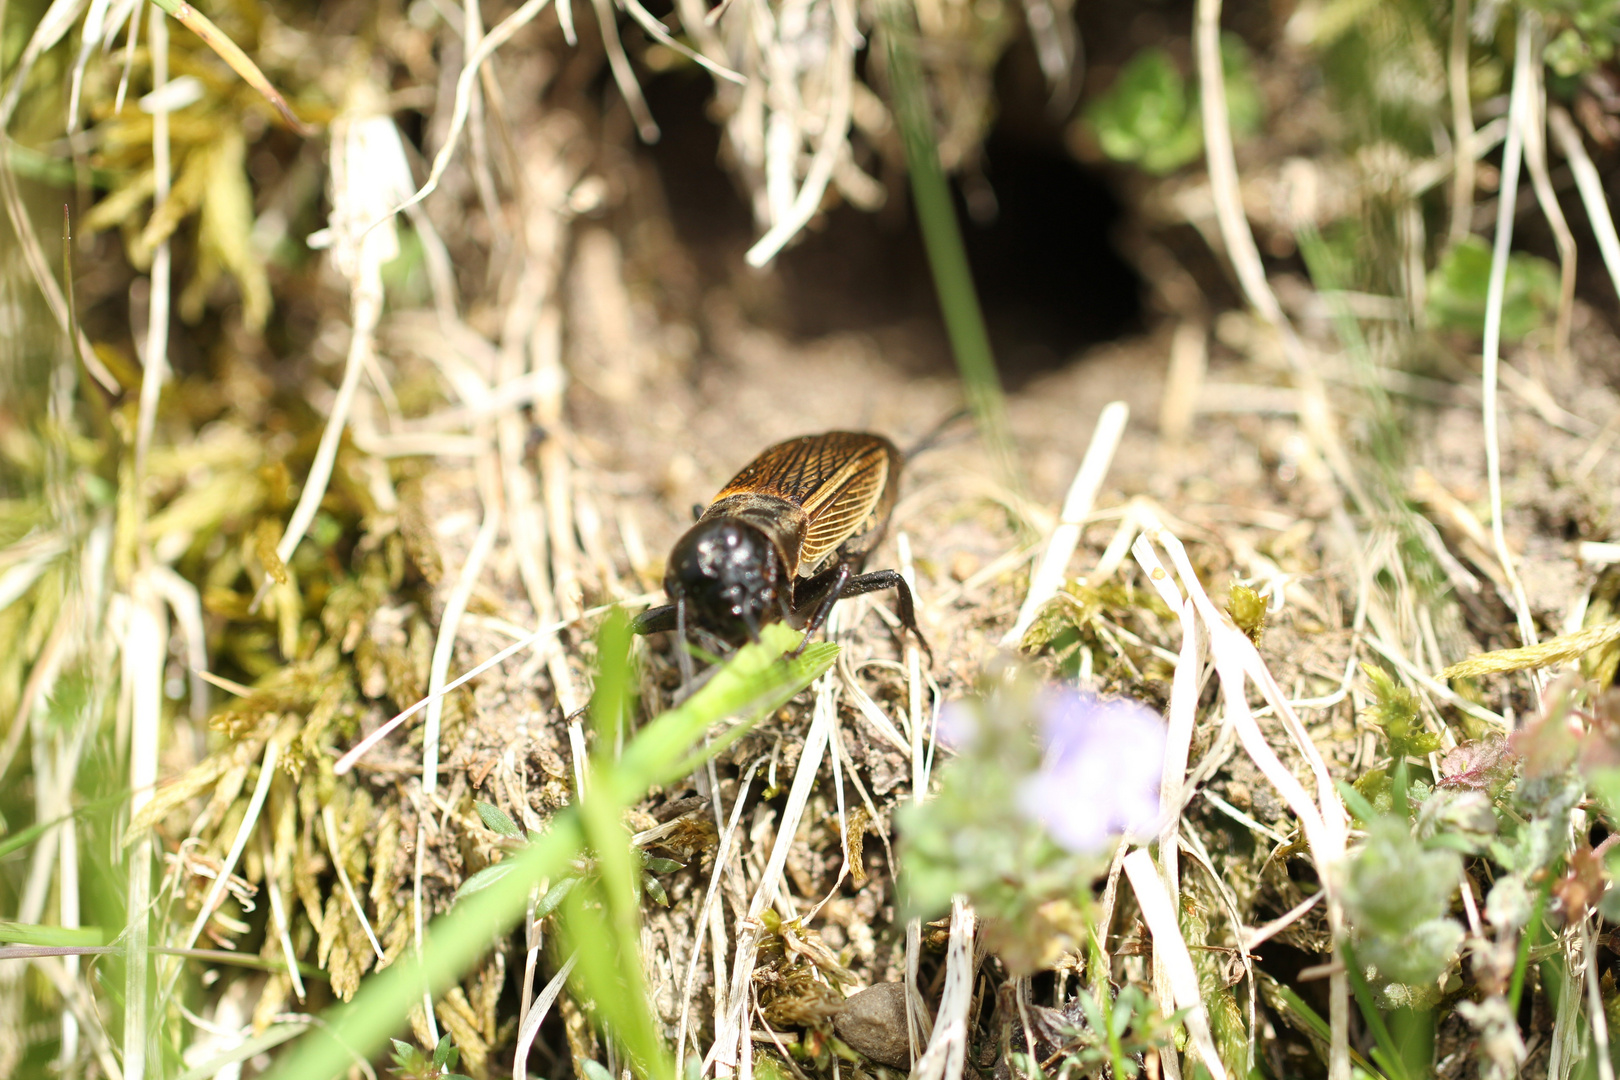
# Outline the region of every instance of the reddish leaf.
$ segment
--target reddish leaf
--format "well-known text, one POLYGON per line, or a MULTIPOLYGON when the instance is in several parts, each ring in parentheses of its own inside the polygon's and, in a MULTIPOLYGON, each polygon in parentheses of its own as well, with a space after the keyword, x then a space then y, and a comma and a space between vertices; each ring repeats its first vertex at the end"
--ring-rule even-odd
POLYGON ((1441 778, 1437 786, 1484 791, 1494 796, 1500 792, 1512 778, 1517 758, 1502 735, 1493 732, 1485 738, 1461 744, 1446 753, 1439 763, 1441 778))

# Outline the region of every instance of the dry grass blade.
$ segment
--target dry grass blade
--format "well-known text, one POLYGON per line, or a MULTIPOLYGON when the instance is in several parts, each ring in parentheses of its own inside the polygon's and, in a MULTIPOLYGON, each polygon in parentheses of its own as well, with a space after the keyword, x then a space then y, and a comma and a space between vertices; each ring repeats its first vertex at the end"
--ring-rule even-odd
POLYGON ((670 35, 667 29, 636 0, 623 0, 623 7, 637 23, 658 42, 693 61, 716 77, 740 85, 746 84, 746 77, 726 66, 719 64, 670 35))
POLYGON ((11 81, 0 101, 0 133, 7 129, 34 66, 43 55, 65 36, 85 9, 86 0, 52 0, 51 4, 41 17, 11 72, 11 81))
MULTIPOLYGON (((381 268, 399 255, 399 244, 394 225, 383 213, 410 185, 410 175, 399 133, 390 117, 375 112, 377 94, 364 83, 353 87, 354 101, 333 127, 331 224, 318 241, 331 244, 334 262, 350 283, 351 336, 342 379, 298 501, 275 550, 282 563, 289 561, 314 519, 324 497, 362 373, 375 357, 375 336, 385 302, 381 268)), ((269 578, 260 589, 260 597, 269 589, 269 578)))
POLYGON ((976 976, 973 944, 976 921, 972 909, 962 897, 955 897, 952 902, 944 984, 938 1014, 925 1051, 914 1067, 912 1075, 915 1080, 961 1080, 965 1069, 967 1050, 968 1016, 973 997, 973 986, 976 976))
MULTIPOLYGON (((130 810, 133 819, 151 799, 158 776, 163 700, 163 672, 168 634, 161 601, 144 579, 138 577, 125 606, 125 624, 122 647, 124 679, 130 688, 131 723, 129 752, 130 810)), ((126 1080, 142 1080, 145 1074, 149 1031, 148 988, 151 889, 150 872, 156 845, 150 833, 145 831, 128 850, 127 924, 123 941, 126 951, 123 1070, 126 1080)))
POLYGON ((1123 401, 1114 401, 1105 406, 1099 416, 1089 446, 1065 498, 1058 525, 1051 534, 1014 624, 1001 639, 1000 644, 1005 648, 1020 641, 1042 607, 1057 593, 1079 540, 1084 521, 1089 516, 1098 493, 1111 465, 1129 417, 1129 408, 1123 401))
MULTIPOLYGON (((334 765, 334 773, 341 775, 352 769, 357 761, 403 722, 445 695, 490 670, 518 653, 546 644, 561 631, 580 622, 604 614, 620 604, 609 604, 588 609, 575 618, 546 624, 481 662, 438 690, 424 697, 390 719, 344 754, 334 765)), ((656 598, 654 593, 626 599, 625 606, 645 604, 656 598)))
POLYGON ((1138 539, 1132 550, 1156 591, 1169 607, 1178 614, 1182 636, 1181 650, 1176 662, 1169 707, 1169 730, 1166 738, 1160 798, 1162 806, 1168 809, 1159 837, 1160 862, 1166 885, 1172 895, 1180 894, 1179 858, 1180 810, 1191 796, 1185 792, 1188 758, 1195 726, 1202 665, 1193 600, 1182 597, 1169 576, 1158 563, 1150 542, 1145 536, 1138 539))
POLYGON ((289 980, 300 1003, 306 1000, 306 993, 291 935, 289 916, 279 879, 279 871, 272 847, 269 830, 259 830, 261 856, 265 870, 266 885, 270 900, 272 918, 287 966, 289 980))
MULTIPOLYGON (((779 198, 771 201, 781 204, 771 227, 745 255, 750 266, 765 266, 810 220, 820 207, 841 155, 847 151, 846 137, 850 123, 857 42, 844 33, 834 33, 837 47, 826 51, 826 111, 822 120, 821 137, 802 182, 791 199, 779 198)), ((772 141, 773 174, 789 188, 794 165, 800 153, 797 135, 785 126, 778 126, 787 136, 772 141)), ((835 10, 852 23, 853 17, 850 0, 832 0, 835 10)))
POLYGON ((1471 230, 1476 171, 1474 152, 1474 133, 1469 82, 1469 35, 1468 22, 1469 0, 1453 0, 1447 69, 1452 110, 1453 180, 1447 242, 1453 244, 1462 240, 1471 230))
MULTIPOLYGON (((923 717, 923 698, 924 684, 920 651, 911 635, 905 635, 905 668, 907 683, 907 733, 911 739, 908 754, 911 764, 913 792, 925 793, 928 789, 929 771, 933 755, 933 733, 931 728, 925 735, 923 717)), ((921 597, 917 583, 910 536, 902 531, 895 537, 900 572, 915 597, 921 597)), ((936 715, 939 701, 938 689, 930 672, 928 681, 935 691, 934 699, 936 715)))
POLYGON ((372 218, 369 227, 374 228, 393 216, 419 203, 435 190, 454 157, 454 153, 471 111, 474 83, 484 62, 519 30, 538 16, 551 0, 529 0, 494 27, 468 56, 456 82, 456 92, 449 132, 433 163, 428 180, 412 194, 383 214, 372 218))
POLYGON ((1583 926, 1582 964, 1588 1004, 1588 1013, 1599 1080, 1616 1080, 1609 1037, 1608 1017, 1600 990, 1598 972, 1598 957, 1594 950, 1595 940, 1593 925, 1594 917, 1589 915, 1583 926))
MULTIPOLYGON (((153 250, 150 274, 150 301, 144 351, 134 455, 135 495, 138 505, 142 500, 146 467, 161 391, 168 374, 168 335, 172 301, 172 251, 168 238, 164 237, 153 250)), ((153 113, 152 146, 154 178, 154 207, 163 207, 171 194, 171 156, 169 115, 165 109, 153 113)), ((150 38, 153 66, 154 93, 159 93, 167 83, 168 47, 167 25, 154 16, 150 38)), ((137 518, 144 509, 137 506, 137 518)))
POLYGON ((1228 720, 1236 725, 1244 746, 1300 818, 1326 880, 1328 865, 1343 852, 1346 815, 1324 762, 1264 665, 1252 643, 1218 610, 1205 592, 1179 540, 1160 528, 1151 537, 1168 550, 1183 585, 1198 610, 1210 639, 1210 647, 1228 704, 1228 720), (1288 726, 1296 748, 1307 761, 1317 782, 1319 804, 1313 803, 1303 785, 1284 767, 1259 730, 1243 694, 1244 684, 1251 679, 1288 726))
POLYGON ((1562 107, 1554 106, 1548 110, 1547 121, 1569 165, 1596 239, 1603 261, 1616 290, 1620 295, 1620 242, 1601 179, 1569 115, 1562 107))
POLYGON ((847 651, 840 653, 836 666, 844 689, 862 715, 887 741, 909 759, 913 753, 913 747, 857 679, 856 673, 847 651))
MULTIPOLYGON (((1300 821, 1328 902, 1330 927, 1337 935, 1343 918, 1334 883, 1337 867, 1345 855, 1347 819, 1323 760, 1252 643, 1212 604, 1178 539, 1160 527, 1150 535, 1170 553, 1181 582, 1205 627, 1226 707, 1226 722, 1234 729, 1244 750, 1300 821), (1302 783, 1284 765, 1261 732, 1247 699, 1247 684, 1251 679, 1283 720, 1297 749, 1309 764, 1317 782, 1319 803, 1313 803, 1302 783)), ((1332 1080, 1345 1080, 1349 1074, 1349 986, 1341 969, 1330 980, 1330 1014, 1331 1030, 1329 1070, 1332 1080)), ((1143 568, 1152 576, 1150 563, 1143 568)))
MULTIPOLYGON (((181 0, 151 0, 155 4, 188 28, 247 82, 264 97, 292 130, 300 135, 312 135, 314 130, 297 117, 279 91, 277 91, 254 62, 222 31, 192 5, 181 0)), ((161 21, 154 17, 152 26, 154 36, 161 21)))
POLYGON ((67 128, 70 132, 78 126, 79 110, 85 72, 95 46, 105 40, 110 44, 107 23, 111 0, 90 0, 81 29, 81 44, 74 63, 69 94, 67 128))
MULTIPOLYGON (((1227 1073, 1211 1035, 1208 1016, 1199 991, 1198 977, 1169 894, 1165 891, 1151 857, 1145 849, 1139 849, 1124 859, 1124 871, 1133 888, 1144 920, 1153 936, 1155 961, 1162 961, 1178 1008, 1186 1011, 1186 1027, 1199 1053, 1199 1064, 1209 1071, 1214 1080, 1226 1080, 1227 1073)), ((1161 1057, 1172 1054, 1174 1050, 1162 1050, 1161 1057)))
POLYGON ((1195 36, 1206 156, 1211 188, 1223 243, 1248 301, 1266 321, 1286 331, 1287 320, 1266 277, 1255 241, 1244 214, 1233 145, 1220 46, 1221 0, 1198 0, 1195 18, 1195 36))
POLYGON ((431 795, 437 788, 440 725, 444 699, 443 689, 462 618, 500 530, 502 510, 496 478, 497 466, 492 453, 480 465, 484 502, 483 517, 468 557, 446 601, 430 665, 430 693, 423 733, 422 789, 425 795, 431 795))
MULTIPOLYGON (((95 354, 86 335, 73 318, 71 302, 51 272, 32 220, 18 188, 16 173, 7 165, 0 165, 0 201, 4 201, 7 217, 20 248, 23 259, 61 331, 74 339, 77 356, 101 388, 110 394, 122 392, 119 383, 95 354)), ((4 126, 0 124, 0 161, 5 161, 15 145, 5 134, 4 126)))
POLYGON ((1527 10, 1519 14, 1513 82, 1509 105, 1509 128, 1504 149, 1496 230, 1486 304, 1483 351, 1483 424, 1494 550, 1510 588, 1521 638, 1526 646, 1535 644, 1537 635, 1529 605, 1505 537, 1502 499, 1501 446, 1497 400, 1503 309, 1505 301, 1507 266, 1511 245, 1519 174, 1525 140, 1524 131, 1531 121, 1530 97, 1533 92, 1532 62, 1535 15, 1527 10))
POLYGON ((535 1038, 551 1007, 566 985, 567 980, 577 963, 577 954, 573 954, 562 966, 531 1003, 518 1033, 513 1070, 513 1080, 526 1080, 528 1075, 527 1062, 529 1052, 535 1038))
POLYGON ((1555 333, 1555 353, 1562 361, 1569 359, 1569 343, 1575 294, 1575 277, 1577 257, 1575 240, 1558 200, 1548 169, 1546 142, 1547 119, 1545 73, 1542 64, 1531 64, 1530 69, 1531 85, 1525 101, 1523 116, 1524 161, 1531 177, 1538 204, 1553 233, 1560 263, 1560 284, 1555 333))
POLYGON ((206 721, 209 702, 208 683, 203 673, 208 669, 207 639, 200 596, 195 586, 167 566, 157 565, 151 568, 152 583, 168 605, 181 634, 189 673, 188 694, 191 718, 199 724, 206 721))
POLYGON ((260 774, 230 849, 221 865, 193 923, 185 938, 182 948, 189 949, 194 946, 219 904, 244 850, 255 829, 272 781, 275 775, 280 747, 276 738, 267 739, 263 758, 260 764, 260 774))
POLYGON ((1319 903, 1325 894, 1319 891, 1306 898, 1281 916, 1254 930, 1245 940, 1244 945, 1247 950, 1252 950, 1295 923, 1319 903))
POLYGON ((728 993, 729 1012, 716 1020, 715 1040, 704 1063, 705 1069, 715 1066, 740 1070, 745 1077, 750 1064, 747 1007, 752 1000, 751 981, 761 941, 765 932, 760 916, 766 907, 775 904, 788 857, 837 722, 838 679, 831 671, 816 681, 815 708, 787 800, 776 823, 775 839, 768 861, 759 877, 732 958, 732 983, 728 993))
MULTIPOLYGON (((702 952, 702 934, 718 911, 715 905, 718 898, 721 878, 731 864, 732 849, 735 844, 739 822, 753 778, 760 765, 756 759, 738 784, 736 799, 720 837, 703 902, 695 921, 694 943, 690 951, 686 973, 682 983, 681 1007, 676 1040, 676 1070, 678 1075, 684 1076, 686 1044, 691 1002, 702 952)), ((721 975, 721 970, 717 964, 715 974, 717 985, 721 975)), ((717 947, 716 956, 722 955, 717 947)))
POLYGON ((1496 651, 1469 658, 1447 667, 1438 676, 1443 679, 1474 678, 1484 675, 1533 670, 1558 664, 1575 662, 1590 652, 1620 639, 1620 622, 1614 622, 1563 635, 1530 646, 1496 651))

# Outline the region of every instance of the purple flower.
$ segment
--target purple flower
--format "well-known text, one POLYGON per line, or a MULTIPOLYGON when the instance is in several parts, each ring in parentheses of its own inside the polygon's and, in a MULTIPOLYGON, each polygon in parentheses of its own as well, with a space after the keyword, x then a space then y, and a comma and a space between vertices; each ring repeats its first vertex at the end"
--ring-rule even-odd
POLYGON ((1129 698, 1106 699, 1067 689, 1047 689, 1034 702, 1045 750, 1042 766, 1021 784, 1016 799, 1023 814, 1043 824, 1058 843, 1074 853, 1095 852, 1105 847, 1112 836, 1123 833, 1146 837, 1157 831, 1162 821, 1160 790, 1166 730, 1159 713, 1129 698))
POLYGON ((936 739, 939 744, 954 752, 960 753, 968 749, 979 736, 982 724, 975 705, 965 700, 958 699, 946 703, 940 711, 936 723, 936 739))

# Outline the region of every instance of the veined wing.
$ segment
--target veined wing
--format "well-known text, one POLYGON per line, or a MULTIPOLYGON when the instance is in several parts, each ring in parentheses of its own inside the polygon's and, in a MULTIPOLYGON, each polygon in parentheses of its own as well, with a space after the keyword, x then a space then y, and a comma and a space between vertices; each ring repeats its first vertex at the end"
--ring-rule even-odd
POLYGON ((782 442, 765 450, 716 496, 717 500, 736 494, 763 494, 779 496, 803 508, 811 520, 799 558, 800 567, 813 567, 861 527, 877 507, 888 482, 891 457, 895 452, 885 438, 867 433, 831 432, 782 442))

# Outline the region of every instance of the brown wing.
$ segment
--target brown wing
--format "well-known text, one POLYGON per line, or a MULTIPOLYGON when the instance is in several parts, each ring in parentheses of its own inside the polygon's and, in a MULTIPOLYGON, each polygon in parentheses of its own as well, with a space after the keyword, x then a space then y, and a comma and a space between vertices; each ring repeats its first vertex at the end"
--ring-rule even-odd
POLYGON ((891 461, 899 456, 887 439, 867 433, 833 432, 785 441, 766 449, 716 496, 716 501, 738 494, 766 494, 783 498, 801 507, 810 518, 798 565, 802 568, 812 568, 866 523, 881 502, 889 482, 891 461))

